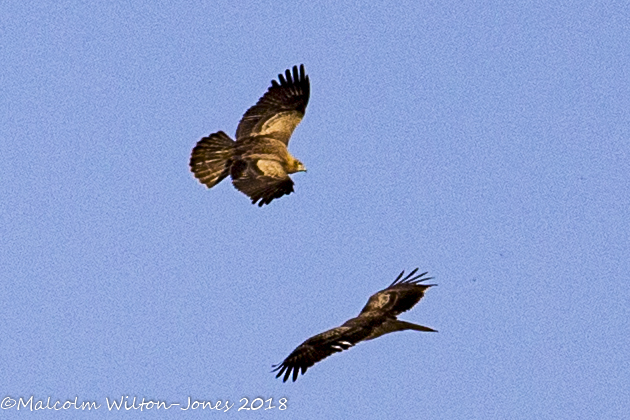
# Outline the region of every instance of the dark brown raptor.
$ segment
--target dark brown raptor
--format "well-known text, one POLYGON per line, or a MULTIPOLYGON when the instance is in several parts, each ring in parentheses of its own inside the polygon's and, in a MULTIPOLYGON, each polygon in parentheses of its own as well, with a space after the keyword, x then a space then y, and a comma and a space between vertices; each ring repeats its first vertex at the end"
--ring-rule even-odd
POLYGON ((422 299, 426 290, 435 285, 431 284, 425 285, 420 283, 433 278, 425 276, 427 272, 414 276, 418 269, 418 267, 403 279, 404 271, 399 275, 389 287, 372 295, 358 316, 347 321, 342 325, 312 337, 308 339, 300 345, 280 364, 275 366, 274 372, 278 371, 276 377, 284 376, 284 383, 291 377, 295 382, 300 372, 304 374, 308 368, 332 354, 346 350, 360 342, 373 339, 385 334, 397 331, 410 330, 430 332, 436 332, 436 330, 423 326, 396 319, 398 315, 412 308, 422 299))

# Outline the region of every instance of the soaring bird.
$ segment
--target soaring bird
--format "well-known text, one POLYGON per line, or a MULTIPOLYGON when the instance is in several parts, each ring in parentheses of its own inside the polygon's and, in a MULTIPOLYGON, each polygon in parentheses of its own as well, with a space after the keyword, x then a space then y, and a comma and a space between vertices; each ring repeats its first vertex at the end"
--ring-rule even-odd
POLYGON ((360 342, 373 339, 385 334, 397 331, 410 330, 432 332, 438 332, 431 328, 396 319, 398 315, 412 308, 422 299, 426 290, 435 284, 424 285, 420 283, 433 278, 425 276, 427 272, 414 276, 418 269, 417 267, 403 279, 404 271, 397 277, 389 287, 372 295, 358 316, 347 321, 343 325, 311 337, 301 344, 279 365, 274 365, 273 373, 277 371, 276 379, 284 374, 283 382, 287 381, 290 376, 295 382, 300 372, 304 374, 308 368, 332 354, 346 350, 360 342))
POLYGON ((190 167, 195 177, 210 189, 230 174, 234 187, 251 198, 253 204, 258 203, 259 207, 294 191, 294 183, 288 175, 306 170, 303 164, 289 153, 287 148, 289 140, 294 130, 303 118, 310 94, 310 82, 303 65, 293 67, 292 72, 288 69, 278 76, 278 81, 272 80, 271 85, 257 103, 246 111, 237 127, 235 141, 221 130, 201 139, 192 150, 190 161, 190 167))

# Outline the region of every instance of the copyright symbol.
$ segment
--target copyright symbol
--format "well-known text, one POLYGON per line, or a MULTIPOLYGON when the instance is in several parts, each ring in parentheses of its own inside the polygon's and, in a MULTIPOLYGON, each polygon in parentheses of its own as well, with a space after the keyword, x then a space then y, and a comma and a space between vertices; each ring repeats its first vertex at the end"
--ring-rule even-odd
POLYGON ((9 409, 15 406, 16 402, 16 400, 10 397, 5 397, 0 404, 0 408, 3 409, 9 409))

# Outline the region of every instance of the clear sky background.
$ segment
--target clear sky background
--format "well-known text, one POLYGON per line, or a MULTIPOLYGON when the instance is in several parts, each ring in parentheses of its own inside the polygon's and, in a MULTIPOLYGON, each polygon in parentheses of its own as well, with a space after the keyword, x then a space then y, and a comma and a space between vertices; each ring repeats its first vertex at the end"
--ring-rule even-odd
MULTIPOLYGON (((102 407, 93 413, 65 412, 72 418, 123 418, 107 411, 105 399, 127 396, 187 405, 187 399, 237 403, 227 414, 171 410, 125 413, 126 418, 231 418, 494 419, 621 419, 630 416, 630 11, 626 1, 372 1, 246 2, 218 0, 190 2, 4 1, 0 12, 0 397, 95 401, 102 407), (243 113, 258 100, 279 72, 303 62, 310 77, 312 98, 288 148, 309 170, 294 175, 295 192, 259 209, 226 181, 209 191, 194 179, 188 168, 190 151, 201 137, 222 129, 232 136, 243 113), (403 319, 436 328, 437 334, 406 332, 387 335, 321 361, 294 383, 282 383, 269 371, 305 339, 356 316, 371 294, 387 286, 401 270, 428 270, 438 284, 403 319), (288 399, 288 410, 236 411, 242 398, 288 399)), ((32 418, 14 408, 0 412, 3 418, 32 418)), ((57 417, 49 411, 37 418, 57 417)))

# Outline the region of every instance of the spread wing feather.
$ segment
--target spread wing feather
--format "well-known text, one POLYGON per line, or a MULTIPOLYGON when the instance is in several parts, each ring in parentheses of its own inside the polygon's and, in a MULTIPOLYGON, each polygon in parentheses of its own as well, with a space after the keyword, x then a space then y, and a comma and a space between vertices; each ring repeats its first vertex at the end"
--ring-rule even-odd
POLYGON ((293 66, 293 73, 287 68, 285 75, 279 74, 279 82, 272 80, 271 85, 263 96, 259 99, 257 103, 246 111, 237 128, 236 135, 237 141, 248 137, 262 135, 269 135, 287 145, 290 137, 294 130, 303 118, 310 94, 310 83, 309 78, 305 73, 304 66, 300 64, 299 71, 297 66, 293 66))
POLYGON ((381 313, 390 317, 395 317, 404 312, 409 310, 419 302, 428 288, 435 285, 425 285, 420 283, 432 279, 431 277, 424 277, 427 272, 414 276, 418 269, 416 268, 403 279, 404 271, 395 279, 389 287, 378 292, 371 296, 366 305, 362 310, 360 315, 370 313, 381 313))
POLYGON ((286 382, 292 374, 292 380, 295 382, 300 372, 303 374, 313 365, 331 355, 348 349, 369 336, 373 326, 367 325, 356 318, 354 318, 343 325, 314 336, 308 339, 300 345, 280 364, 274 366, 273 372, 279 371, 275 377, 279 377, 284 374, 283 382, 286 382))

